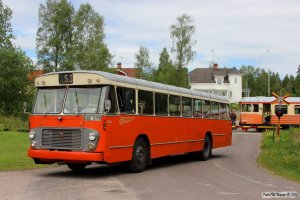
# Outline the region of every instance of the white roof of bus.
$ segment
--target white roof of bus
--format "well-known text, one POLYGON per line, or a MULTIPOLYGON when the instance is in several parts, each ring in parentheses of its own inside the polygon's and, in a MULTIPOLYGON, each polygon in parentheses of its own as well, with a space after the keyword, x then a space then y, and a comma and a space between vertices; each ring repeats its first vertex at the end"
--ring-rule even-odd
POLYGON ((137 86, 147 87, 149 88, 168 91, 182 94, 199 96, 208 99, 213 99, 229 103, 229 99, 225 97, 209 94, 205 92, 202 92, 174 86, 144 80, 140 79, 133 78, 110 73, 101 71, 95 71, 79 70, 77 71, 69 71, 55 72, 49 73, 39 76, 40 77, 45 76, 62 73, 87 73, 99 75, 111 81, 129 84, 137 86))
MULTIPOLYGON (((276 100, 276 98, 274 97, 266 97, 261 96, 257 97, 246 97, 242 98, 241 103, 253 103, 257 102, 264 103, 270 103, 276 100)), ((300 97, 287 97, 285 100, 290 103, 300 102, 300 97)))

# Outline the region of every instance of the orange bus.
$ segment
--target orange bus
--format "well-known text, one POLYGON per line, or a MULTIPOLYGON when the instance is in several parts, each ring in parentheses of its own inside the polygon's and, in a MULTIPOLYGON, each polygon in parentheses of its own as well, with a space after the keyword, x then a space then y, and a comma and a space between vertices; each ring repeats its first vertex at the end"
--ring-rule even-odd
MULTIPOLYGON (((278 122, 278 118, 275 113, 275 112, 280 106, 276 98, 274 97, 244 97, 240 103, 241 107, 240 120, 240 127, 245 130, 249 128, 254 128, 260 131, 265 129, 269 129, 273 128, 278 122)), ((283 111, 284 115, 280 118, 280 123, 283 128, 291 126, 299 126, 300 122, 300 97, 288 97, 284 100, 288 103, 283 102, 281 106, 281 110, 283 111)))
POLYGON ((30 147, 27 154, 38 164, 47 164, 58 163, 67 164, 71 170, 80 170, 92 163, 112 163, 127 162, 132 172, 141 172, 155 158, 171 155, 193 152, 201 159, 206 160, 211 156, 212 149, 231 145, 232 137, 231 122, 229 118, 228 100, 224 97, 215 96, 205 93, 158 83, 97 71, 72 71, 51 73, 36 77, 35 84, 38 90, 30 119, 30 147))

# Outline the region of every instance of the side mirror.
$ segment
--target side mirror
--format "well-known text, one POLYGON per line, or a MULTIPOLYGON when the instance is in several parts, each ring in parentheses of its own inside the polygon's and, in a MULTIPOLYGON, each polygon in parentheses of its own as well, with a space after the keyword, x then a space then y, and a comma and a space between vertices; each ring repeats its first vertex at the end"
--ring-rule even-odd
POLYGON ((23 113, 29 115, 31 114, 27 111, 27 102, 24 102, 23 107, 23 113))
POLYGON ((109 112, 111 108, 111 101, 107 99, 104 101, 104 106, 105 112, 109 112))

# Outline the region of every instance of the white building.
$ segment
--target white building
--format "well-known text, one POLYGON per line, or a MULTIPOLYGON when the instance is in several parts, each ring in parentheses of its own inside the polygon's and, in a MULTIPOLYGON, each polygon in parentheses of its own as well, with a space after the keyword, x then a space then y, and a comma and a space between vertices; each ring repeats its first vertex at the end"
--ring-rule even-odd
POLYGON ((214 64, 214 66, 210 68, 197 68, 189 73, 190 83, 191 89, 201 91, 207 92, 213 94, 224 96, 228 97, 232 103, 238 103, 242 98, 242 74, 235 68, 218 68, 218 64, 214 64))

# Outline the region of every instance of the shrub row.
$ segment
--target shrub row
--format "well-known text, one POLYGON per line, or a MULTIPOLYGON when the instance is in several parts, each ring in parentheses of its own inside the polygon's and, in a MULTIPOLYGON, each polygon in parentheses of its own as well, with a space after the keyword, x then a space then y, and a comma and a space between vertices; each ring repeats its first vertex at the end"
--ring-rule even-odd
POLYGON ((28 120, 23 120, 20 118, 9 116, 10 117, 4 116, 0 116, 0 131, 28 131, 29 127, 28 126, 28 120))

